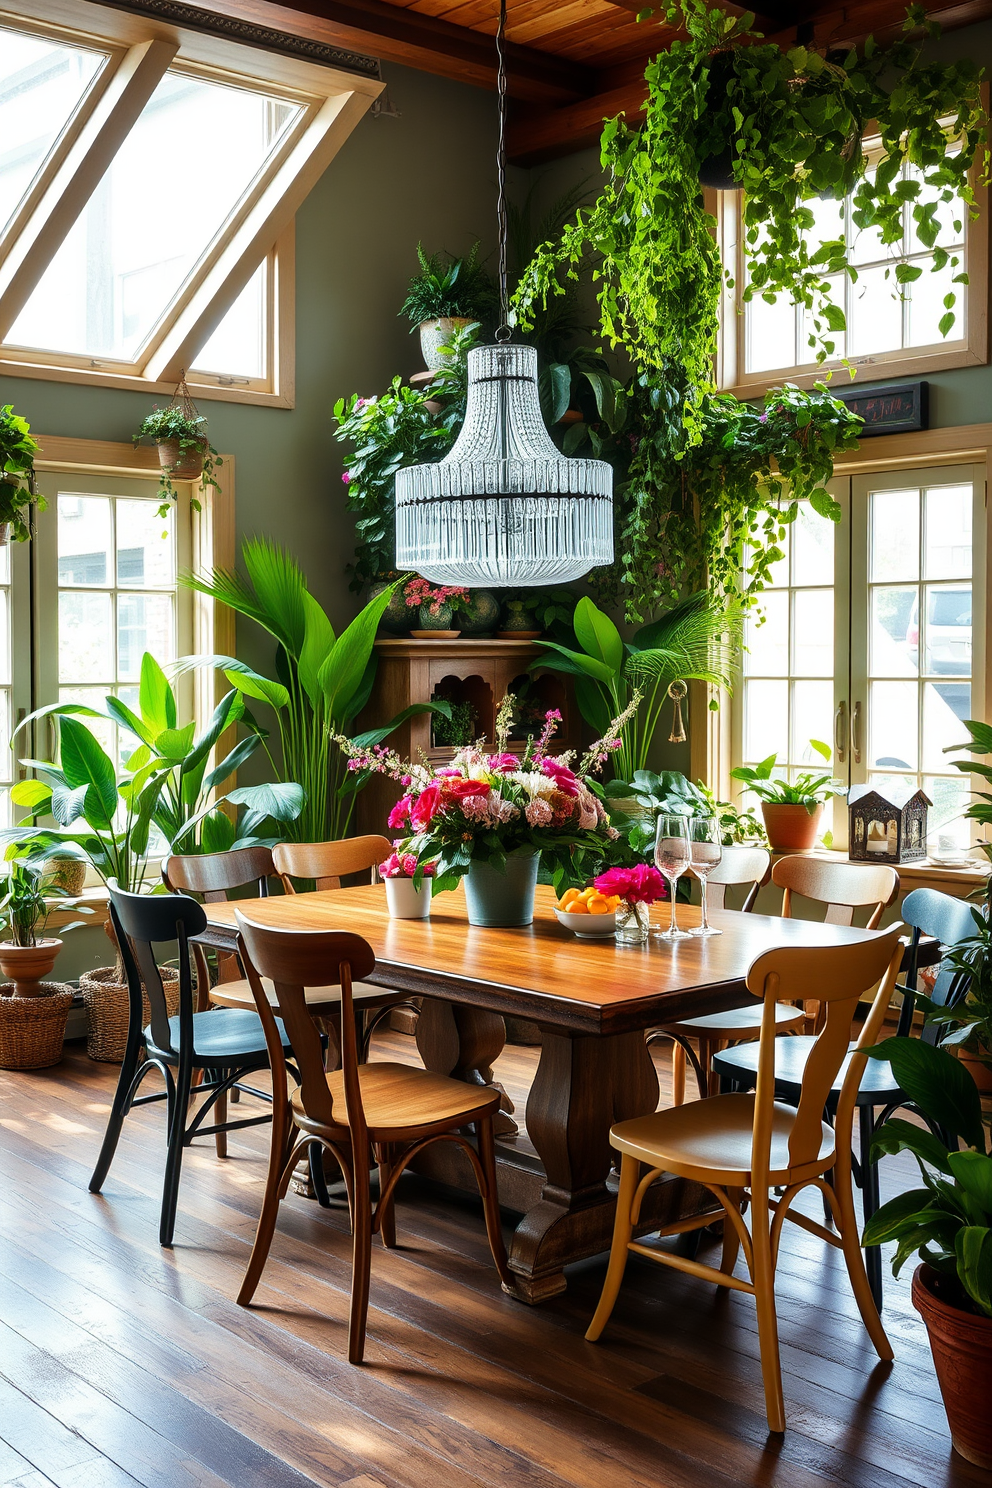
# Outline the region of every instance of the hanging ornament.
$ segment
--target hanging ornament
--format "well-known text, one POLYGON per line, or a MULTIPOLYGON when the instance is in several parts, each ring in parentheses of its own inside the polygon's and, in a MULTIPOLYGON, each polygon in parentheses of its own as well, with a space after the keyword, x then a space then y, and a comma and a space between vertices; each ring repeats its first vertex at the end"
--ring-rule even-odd
POLYGON ((396 475, 396 563, 398 570, 415 572, 435 583, 500 587, 565 583, 613 560, 612 469, 604 460, 565 458, 551 440, 541 413, 537 376, 537 353, 533 347, 510 344, 507 274, 505 0, 501 0, 496 40, 498 65, 498 232, 501 321, 492 344, 468 352, 466 419, 455 445, 443 461, 401 469, 396 475))
POLYGON ((667 696, 673 701, 674 707, 672 728, 668 742, 673 743, 686 743, 687 736, 683 719, 682 704, 688 695, 688 688, 684 681, 678 680, 672 682, 667 689, 667 696))

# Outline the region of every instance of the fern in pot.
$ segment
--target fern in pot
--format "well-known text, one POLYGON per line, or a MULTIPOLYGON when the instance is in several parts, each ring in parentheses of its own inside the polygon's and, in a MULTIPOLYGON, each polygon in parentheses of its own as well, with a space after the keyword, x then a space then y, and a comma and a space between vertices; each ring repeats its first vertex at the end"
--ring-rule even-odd
POLYGON ((450 343, 454 333, 473 323, 491 319, 497 310, 498 300, 492 278, 478 260, 479 246, 477 242, 466 257, 452 257, 440 253, 426 254, 421 244, 417 249, 421 270, 410 280, 406 298, 399 313, 410 319, 412 331, 418 331, 425 364, 430 371, 437 372, 444 366, 451 353, 450 343))

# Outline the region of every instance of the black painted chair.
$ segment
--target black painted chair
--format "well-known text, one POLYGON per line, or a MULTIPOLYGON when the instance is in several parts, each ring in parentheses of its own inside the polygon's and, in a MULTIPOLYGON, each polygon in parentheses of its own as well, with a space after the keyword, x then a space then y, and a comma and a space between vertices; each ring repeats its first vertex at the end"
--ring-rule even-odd
MULTIPOLYGON (((198 1135, 215 1135, 220 1156, 227 1151, 220 1138, 229 1131, 271 1122, 271 1114, 204 1126, 204 1119, 228 1090, 248 1073, 270 1067, 265 1035, 257 1012, 222 1008, 195 1013, 189 939, 206 928, 206 913, 195 900, 181 895, 151 896, 126 892, 110 881, 110 913, 127 977, 129 998, 129 1023, 125 1054, 102 1148, 88 1187, 99 1193, 111 1166, 126 1115, 136 1105, 166 1100, 168 1142, 159 1237, 162 1246, 172 1246, 183 1150, 198 1135), (155 946, 179 941, 179 1013, 170 1017, 155 955, 155 946), (139 1088, 150 1070, 157 1070, 165 1080, 166 1090, 138 1097, 139 1088), (150 1024, 143 1028, 143 989, 149 1000, 150 1024), (207 1097, 189 1118, 191 1097, 207 1097), (194 1086, 194 1074, 202 1074, 202 1082, 194 1086)), ((284 1049, 290 1049, 283 1027, 278 1025, 284 1049)))
MULTIPOLYGON (((913 930, 905 984, 896 984, 904 995, 895 1036, 910 1037, 913 1028, 919 942, 922 935, 932 936, 946 949, 973 935, 976 930, 969 903, 924 887, 905 896, 899 915, 913 930)), ((869 1060, 857 1094, 860 1158, 853 1160, 853 1175, 862 1193, 863 1216, 866 1222, 879 1206, 878 1166, 868 1158, 873 1132, 898 1109, 909 1109, 926 1120, 898 1084, 887 1061, 869 1060)), ((798 1105, 804 1068, 815 1038, 803 1035, 776 1040, 775 1098, 791 1105, 798 1105)), ((711 1067, 720 1076, 721 1092, 754 1088, 757 1071, 758 1042, 737 1045, 714 1056, 711 1067)), ((948 968, 939 970, 931 996, 934 1002, 945 1007, 966 993, 969 977, 948 968)), ((882 1260, 880 1247, 868 1247, 865 1252, 866 1268, 876 1306, 882 1310, 882 1260)), ((828 1097, 824 1117, 832 1123, 848 1063, 846 1059, 828 1097)), ((925 1026, 920 1037, 933 1044, 936 1031, 925 1026)))

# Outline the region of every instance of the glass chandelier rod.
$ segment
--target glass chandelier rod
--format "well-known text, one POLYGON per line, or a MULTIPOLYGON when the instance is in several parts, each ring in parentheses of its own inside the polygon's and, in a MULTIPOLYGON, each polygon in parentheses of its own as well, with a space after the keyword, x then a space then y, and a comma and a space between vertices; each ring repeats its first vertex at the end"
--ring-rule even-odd
POLYGON ((512 333, 509 323, 507 250, 508 236, 508 214, 506 192, 506 144, 507 78, 505 50, 506 0, 500 0, 496 37, 498 120, 497 149, 497 182, 498 277, 500 305, 500 323, 495 332, 495 339, 499 344, 508 341, 512 333))

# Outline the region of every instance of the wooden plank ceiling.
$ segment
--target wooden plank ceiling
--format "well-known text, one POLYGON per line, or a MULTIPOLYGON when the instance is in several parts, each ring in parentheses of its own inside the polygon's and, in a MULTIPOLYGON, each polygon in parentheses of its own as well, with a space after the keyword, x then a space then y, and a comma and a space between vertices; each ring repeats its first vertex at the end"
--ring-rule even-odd
MULTIPOLYGON (((511 114, 508 149, 515 164, 530 165, 596 144, 603 120, 621 112, 636 120, 643 104, 645 63, 678 34, 663 22, 635 18, 650 0, 508 0, 508 65, 511 114)), ((293 0, 282 6, 263 0, 207 0, 210 9, 267 24, 485 88, 495 87, 494 37, 498 0, 293 0)), ((895 34, 905 17, 907 0, 756 0, 757 26, 766 37, 787 46, 798 40, 819 47, 844 45, 872 33, 881 39, 895 34)), ((950 30, 992 18, 992 0, 930 0, 926 13, 950 30)), ((746 6, 717 0, 729 14, 742 14, 746 6)))

